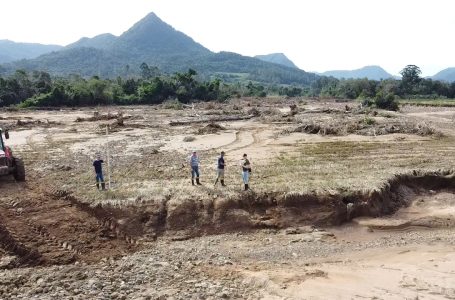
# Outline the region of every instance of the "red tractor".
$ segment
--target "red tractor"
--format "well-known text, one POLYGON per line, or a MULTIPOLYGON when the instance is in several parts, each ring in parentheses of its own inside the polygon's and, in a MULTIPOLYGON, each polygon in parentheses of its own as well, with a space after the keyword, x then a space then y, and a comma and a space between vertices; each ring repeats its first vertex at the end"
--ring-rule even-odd
POLYGON ((0 127, 0 176, 7 175, 13 175, 16 181, 25 181, 25 169, 24 164, 22 160, 16 157, 14 157, 10 147, 6 147, 3 137, 4 134, 5 139, 9 139, 9 133, 7 129, 3 132, 0 127))

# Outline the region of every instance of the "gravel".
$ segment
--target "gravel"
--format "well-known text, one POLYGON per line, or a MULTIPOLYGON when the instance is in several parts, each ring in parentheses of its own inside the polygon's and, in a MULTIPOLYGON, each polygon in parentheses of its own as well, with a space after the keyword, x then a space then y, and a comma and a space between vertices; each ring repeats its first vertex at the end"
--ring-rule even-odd
POLYGON ((362 241, 346 240, 346 237, 337 238, 328 232, 316 229, 312 232, 305 230, 294 230, 285 231, 264 230, 255 232, 207 236, 184 241, 174 241, 163 239, 149 245, 147 250, 117 259, 107 258, 97 264, 89 265, 77 262, 71 265, 66 265, 41 268, 26 268, 0 271, 0 299, 228 299, 261 299, 261 289, 244 279, 242 272, 264 266, 271 267, 285 264, 308 266, 311 259, 328 257, 343 253, 375 248, 384 248, 408 245, 436 244, 455 245, 453 237, 454 229, 383 233, 362 241))

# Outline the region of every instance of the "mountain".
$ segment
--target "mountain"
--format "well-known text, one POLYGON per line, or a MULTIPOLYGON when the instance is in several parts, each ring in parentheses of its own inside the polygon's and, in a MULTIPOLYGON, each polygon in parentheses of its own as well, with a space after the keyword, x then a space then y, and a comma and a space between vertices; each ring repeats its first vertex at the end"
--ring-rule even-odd
POLYGON ((298 69, 267 62, 254 58, 226 52, 214 53, 183 33, 178 31, 158 18, 154 13, 150 13, 121 35, 117 37, 110 34, 104 34, 91 38, 83 38, 59 51, 46 54, 34 59, 17 61, 13 63, 2 65, 5 73, 10 73, 19 68, 29 70, 43 70, 55 75, 79 74, 83 76, 89 76, 96 75, 113 78, 117 76, 134 75, 140 74, 139 66, 144 62, 150 66, 156 66, 164 73, 185 72, 190 68, 196 70, 201 77, 208 78, 216 76, 228 80, 248 80, 268 83, 309 85, 318 78, 318 76, 298 69))
POLYGON ((285 54, 281 53, 271 53, 273 54, 261 55, 256 55, 255 58, 257 58, 263 61, 269 62, 289 67, 294 68, 298 68, 285 54))
POLYGON ((384 69, 379 66, 367 66, 362 68, 354 70, 342 70, 326 71, 320 75, 331 76, 340 79, 344 78, 346 79, 355 78, 353 79, 360 78, 367 78, 371 80, 377 80, 393 78, 395 77, 384 70, 384 69))
POLYGON ((455 67, 451 67, 443 70, 431 77, 433 80, 437 80, 449 82, 455 82, 455 67))
POLYGON ((11 62, 16 60, 25 59, 30 59, 35 58, 45 53, 59 50, 64 47, 57 45, 46 45, 34 43, 18 43, 8 40, 0 40, 0 63, 4 63, 11 62))
POLYGON ((66 49, 75 48, 85 47, 88 48, 105 49, 109 49, 115 42, 117 38, 117 37, 109 33, 105 33, 107 34, 101 34, 91 38, 84 37, 77 41, 77 42, 70 44, 66 46, 66 49))
POLYGON ((153 13, 151 13, 138 22, 131 28, 120 36, 115 47, 117 50, 128 46, 128 51, 131 51, 131 46, 133 46, 134 51, 140 53, 148 52, 150 51, 156 54, 161 54, 165 53, 170 54, 177 54, 186 53, 190 55, 193 54, 208 54, 210 51, 194 41, 194 40, 183 33, 176 30, 172 27, 164 22, 153 13))

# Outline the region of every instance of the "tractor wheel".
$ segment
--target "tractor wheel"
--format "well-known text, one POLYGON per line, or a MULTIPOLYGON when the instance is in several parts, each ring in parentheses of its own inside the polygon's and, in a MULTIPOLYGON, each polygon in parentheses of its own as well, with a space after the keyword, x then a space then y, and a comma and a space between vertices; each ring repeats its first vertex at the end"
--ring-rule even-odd
POLYGON ((16 181, 25 181, 25 168, 22 159, 16 158, 15 159, 15 167, 13 175, 16 181))

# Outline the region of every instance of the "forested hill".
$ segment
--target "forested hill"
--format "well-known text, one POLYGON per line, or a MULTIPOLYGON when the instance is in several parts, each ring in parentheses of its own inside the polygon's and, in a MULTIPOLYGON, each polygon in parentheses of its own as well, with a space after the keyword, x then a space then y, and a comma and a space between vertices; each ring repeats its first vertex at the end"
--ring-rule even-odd
POLYGON ((394 77, 379 66, 367 66, 362 68, 354 70, 343 70, 325 71, 322 75, 334 77, 338 79, 343 79, 343 78, 347 79, 351 78, 355 79, 366 78, 372 80, 377 80, 393 78, 394 77))
POLYGON ((65 47, 68 49, 79 48, 83 47, 101 49, 108 49, 112 47, 116 41, 117 37, 109 33, 105 33, 107 34, 101 34, 91 38, 84 37, 77 41, 77 42, 70 44, 65 47))
POLYGON ((257 55, 254 57, 264 61, 273 63, 293 68, 298 68, 285 54, 281 53, 271 53, 273 54, 261 55, 257 55))
POLYGON ((53 45, 46 45, 34 43, 18 43, 8 40, 0 40, 0 63, 4 63, 11 62, 16 60, 25 59, 35 58, 45 53, 60 50, 63 46, 53 45))
POLYGON ((35 59, 19 61, 0 66, 0 74, 11 73, 18 69, 46 71, 54 75, 61 75, 78 74, 84 76, 96 75, 111 78, 118 76, 128 76, 140 74, 141 70, 140 66, 144 63, 150 68, 157 67, 160 72, 168 73, 183 72, 191 68, 196 70, 200 76, 207 78, 217 76, 229 81, 249 80, 267 83, 297 84, 304 86, 308 86, 317 79, 317 75, 293 68, 262 61, 258 59, 225 52, 217 53, 212 52, 183 33, 176 30, 164 22, 153 13, 150 13, 127 31, 117 37, 110 34, 104 34, 91 38, 83 38, 59 51, 46 54, 35 59))
POLYGON ((441 71, 431 77, 433 80, 437 80, 449 82, 455 82, 455 67, 451 67, 453 68, 448 68, 441 71))

